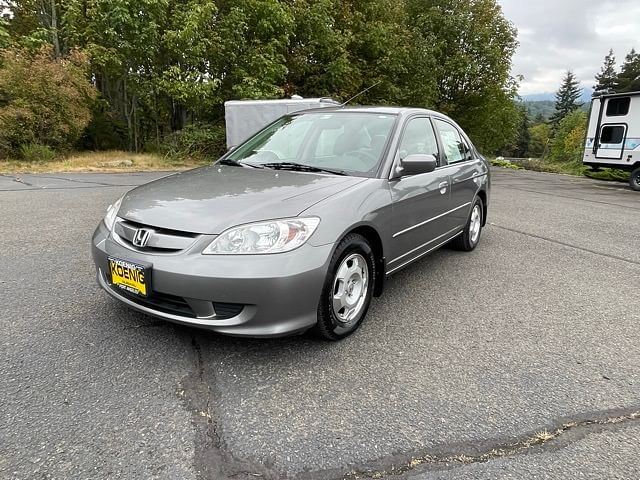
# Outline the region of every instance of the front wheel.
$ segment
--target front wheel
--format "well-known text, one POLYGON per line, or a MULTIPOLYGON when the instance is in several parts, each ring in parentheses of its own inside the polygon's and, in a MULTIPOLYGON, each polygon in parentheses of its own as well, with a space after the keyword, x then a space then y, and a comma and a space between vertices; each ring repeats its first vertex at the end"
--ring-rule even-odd
POLYGON ((453 240, 452 244, 455 249, 468 252, 475 249, 479 242, 482 229, 484 215, 483 202, 478 198, 476 198, 473 204, 468 220, 462 233, 453 240))
POLYGON ((317 312, 318 322, 314 330, 322 338, 333 341, 342 339, 354 332, 361 324, 370 305, 376 272, 374 254, 366 239, 359 234, 349 234, 339 244, 332 256, 317 312))
POLYGON ((640 167, 639 167, 632 171, 630 179, 630 187, 635 191, 640 191, 640 167))

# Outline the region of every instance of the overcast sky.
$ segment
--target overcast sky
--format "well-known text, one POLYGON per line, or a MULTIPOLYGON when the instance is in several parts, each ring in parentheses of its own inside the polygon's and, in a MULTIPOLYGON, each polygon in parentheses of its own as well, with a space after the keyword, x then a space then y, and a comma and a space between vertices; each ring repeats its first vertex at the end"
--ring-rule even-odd
POLYGON ((613 47, 619 67, 625 56, 632 47, 640 51, 640 0, 497 0, 503 7, 505 15, 518 29, 519 47, 514 59, 513 75, 524 75, 520 91, 522 95, 556 91, 566 70, 572 69, 585 87, 593 87, 595 75, 599 70, 609 49, 613 47))

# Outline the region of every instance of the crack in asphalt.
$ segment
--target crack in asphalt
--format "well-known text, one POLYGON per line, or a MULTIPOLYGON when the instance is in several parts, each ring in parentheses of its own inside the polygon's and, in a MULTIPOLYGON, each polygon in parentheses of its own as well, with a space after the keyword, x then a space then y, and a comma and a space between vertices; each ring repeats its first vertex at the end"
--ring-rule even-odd
POLYGON ((194 467, 197 478, 202 480, 231 478, 238 480, 261 478, 268 479, 276 479, 280 477, 266 465, 261 465, 254 462, 236 459, 226 449, 220 433, 215 413, 212 407, 213 401, 216 397, 215 390, 207 380, 206 364, 203 359, 202 347, 195 334, 191 334, 191 344, 194 355, 194 370, 182 379, 177 389, 176 394, 184 403, 187 409, 192 415, 192 422, 195 432, 195 442, 194 467))
POLYGON ((613 206, 623 208, 634 210, 640 210, 640 208, 634 207, 635 206, 626 205, 599 200, 595 200, 586 198, 547 192, 543 192, 541 191, 524 188, 511 185, 501 185, 501 188, 505 189, 509 189, 531 193, 541 195, 546 197, 550 196, 575 200, 579 200, 585 202, 600 204, 609 206, 613 206))
POLYGON ((21 179, 20 177, 11 175, 1 174, 0 175, 1 176, 6 178, 10 178, 12 181, 31 187, 33 187, 33 184, 27 182, 21 179))
POLYGON ((195 435, 195 444, 194 465, 197 477, 203 479, 223 478, 222 468, 224 461, 221 450, 221 440, 217 432, 211 411, 211 388, 205 378, 205 368, 200 344, 194 335, 191 335, 191 344, 194 355, 194 370, 182 379, 176 393, 179 398, 185 402, 187 410, 191 412, 195 435))
POLYGON ((78 183, 92 185, 107 186, 111 186, 114 184, 94 181, 88 181, 76 179, 61 177, 46 175, 38 175, 36 174, 32 176, 35 178, 41 178, 59 180, 75 183, 78 183))
POLYGON ((578 246, 547 237, 530 233, 520 230, 507 227, 489 221, 489 225, 511 232, 546 241, 581 251, 608 258, 636 265, 640 265, 640 262, 622 257, 578 246))
POLYGON ((607 413, 604 417, 567 421, 552 430, 543 430, 516 440, 487 447, 483 451, 467 452, 463 451, 427 454, 411 457, 401 462, 393 463, 389 466, 375 469, 355 469, 344 475, 335 478, 342 480, 379 479, 407 474, 418 469, 429 471, 446 470, 456 468, 475 463, 485 463, 496 459, 531 453, 535 451, 553 447, 561 448, 567 445, 571 440, 561 443, 570 434, 577 433, 573 440, 582 438, 596 429, 600 430, 618 428, 627 423, 640 420, 640 409, 634 408, 625 412, 607 413))

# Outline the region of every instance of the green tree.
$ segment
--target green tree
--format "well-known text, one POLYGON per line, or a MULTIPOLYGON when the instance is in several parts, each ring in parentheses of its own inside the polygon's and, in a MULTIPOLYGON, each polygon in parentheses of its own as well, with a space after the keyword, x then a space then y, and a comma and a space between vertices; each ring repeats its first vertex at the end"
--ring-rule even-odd
POLYGON ((517 82, 510 76, 511 60, 517 46, 516 29, 503 15, 501 8, 495 0, 407 0, 407 9, 410 26, 422 37, 422 43, 432 44, 433 68, 420 76, 426 81, 435 81, 438 96, 433 105, 437 109, 449 114, 465 128, 476 144, 485 151, 494 152, 513 141, 517 134, 519 118, 514 100, 517 92, 517 82))
POLYGON ((187 127, 185 138, 210 138, 194 130, 220 126, 224 100, 244 98, 276 98, 296 93, 306 96, 329 96, 344 100, 369 87, 374 86, 354 102, 434 107, 449 114, 467 130, 479 147, 491 153, 515 141, 521 118, 514 103, 518 82, 510 76, 511 59, 517 45, 515 29, 504 17, 496 0, 185 0, 16 0, 11 3, 12 16, 7 26, 8 42, 36 51, 45 44, 61 59, 72 49, 82 49, 90 58, 89 78, 94 82, 102 98, 93 111, 94 118, 83 139, 82 145, 126 145, 131 149, 146 148, 187 127))
POLYGON ((611 48, 609 52, 605 57, 604 63, 599 74, 597 74, 595 78, 596 82, 594 89, 593 96, 597 96, 601 94, 615 92, 617 85, 617 74, 615 65, 616 61, 613 50, 611 48))
POLYGON ((219 16, 217 28, 220 39, 219 51, 213 53, 214 76, 221 79, 223 98, 247 99, 252 98, 279 98, 284 94, 283 86, 287 73, 285 59, 295 21, 289 7, 277 0, 218 0, 219 16))
POLYGON ((21 46, 36 50, 46 45, 50 45, 56 58, 68 54, 68 47, 64 33, 65 27, 62 17, 65 10, 65 0, 14 0, 10 2, 3 2, 3 7, 11 12, 10 16, 9 31, 15 42, 21 46))
POLYGON ((298 94, 304 96, 335 96, 346 100, 361 84, 356 67, 352 61, 349 47, 352 36, 347 27, 341 24, 344 19, 342 11, 349 8, 348 4, 344 7, 336 0, 291 0, 287 2, 295 19, 286 61, 287 71, 285 90, 287 95, 298 94))
POLYGON ((617 79, 618 87, 618 92, 623 92, 640 91, 640 54, 635 51, 633 48, 626 57, 617 79))
POLYGON ((581 104, 577 102, 581 95, 580 84, 572 71, 567 71, 560 88, 556 94, 555 113, 551 118, 551 122, 556 125, 569 114, 581 107, 581 104))
POLYGON ((126 124, 129 148, 139 150, 145 140, 153 138, 157 141, 168 132, 182 128, 191 114, 215 108, 221 104, 219 76, 211 73, 211 66, 220 50, 220 40, 216 30, 217 9, 214 0, 143 0, 136 2, 125 0, 67 0, 67 9, 64 17, 70 42, 88 52, 91 58, 92 75, 101 94, 107 101, 116 117, 126 124))

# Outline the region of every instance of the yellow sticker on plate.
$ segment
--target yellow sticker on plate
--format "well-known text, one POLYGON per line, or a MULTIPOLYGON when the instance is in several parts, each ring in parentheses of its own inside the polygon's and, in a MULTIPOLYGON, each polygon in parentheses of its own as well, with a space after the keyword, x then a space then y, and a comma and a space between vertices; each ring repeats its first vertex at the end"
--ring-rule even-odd
POLYGON ((144 296, 147 296, 147 284, 146 271, 145 267, 126 261, 117 259, 109 258, 109 266, 112 284, 117 285, 132 293, 144 296))

